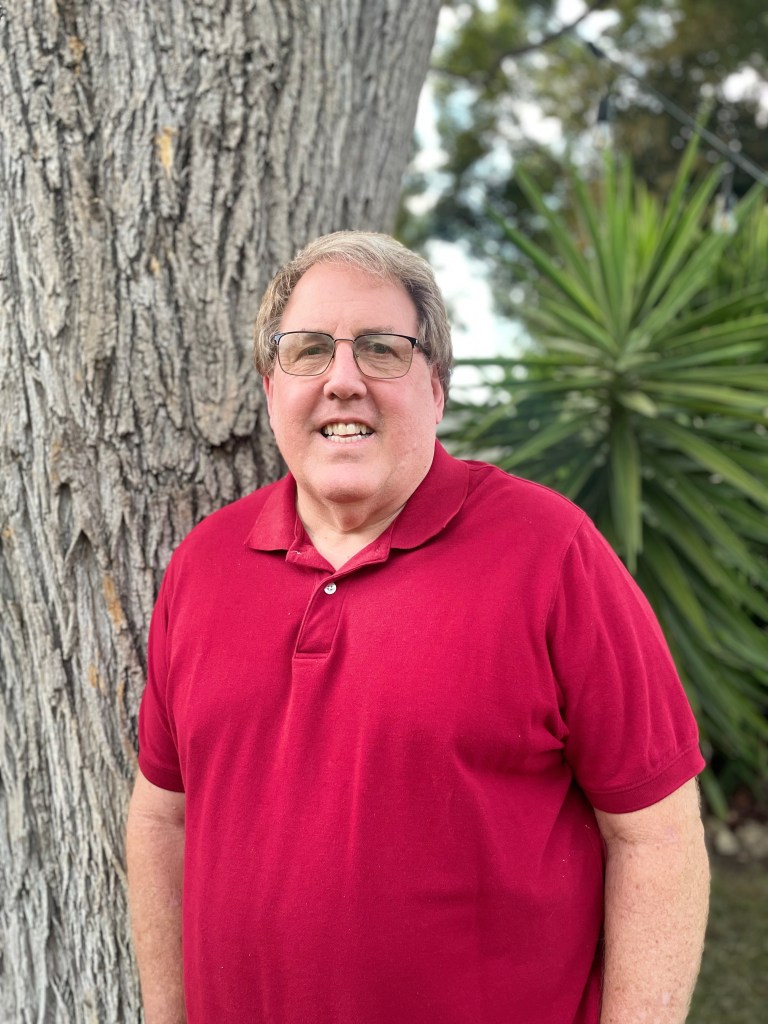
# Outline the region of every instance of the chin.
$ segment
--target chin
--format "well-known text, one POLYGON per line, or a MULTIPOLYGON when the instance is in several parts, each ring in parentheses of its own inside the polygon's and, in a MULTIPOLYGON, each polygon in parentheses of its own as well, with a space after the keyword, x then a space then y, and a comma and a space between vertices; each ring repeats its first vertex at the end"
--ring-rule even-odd
POLYGON ((381 493, 385 485, 385 480, 361 476, 359 471, 352 473, 345 473, 341 466, 336 469, 313 480, 308 480, 308 490, 324 503, 348 504, 358 502, 367 502, 381 493))
POLYGON ((339 483, 322 488, 318 488, 315 492, 322 501, 326 503, 345 505, 369 501, 376 492, 372 489, 351 484, 347 486, 339 483))

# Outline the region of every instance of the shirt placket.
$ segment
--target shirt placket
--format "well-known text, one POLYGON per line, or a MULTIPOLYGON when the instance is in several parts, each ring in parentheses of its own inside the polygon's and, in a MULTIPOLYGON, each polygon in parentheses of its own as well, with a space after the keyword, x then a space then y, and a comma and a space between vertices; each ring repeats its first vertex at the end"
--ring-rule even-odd
POLYGON ((342 579, 334 575, 319 582, 311 595, 300 630, 294 655, 299 658, 314 658, 325 657, 330 653, 337 630, 350 581, 348 576, 342 579))

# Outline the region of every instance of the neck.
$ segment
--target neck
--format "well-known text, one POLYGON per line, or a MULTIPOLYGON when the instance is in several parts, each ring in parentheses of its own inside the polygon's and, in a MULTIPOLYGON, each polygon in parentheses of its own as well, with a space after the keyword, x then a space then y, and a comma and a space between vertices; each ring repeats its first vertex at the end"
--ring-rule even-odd
POLYGON ((297 512, 313 545, 320 554, 337 570, 386 530, 402 509, 402 505, 390 512, 385 512, 373 518, 363 514, 359 509, 351 507, 333 507, 321 510, 310 508, 299 494, 297 498, 297 512))

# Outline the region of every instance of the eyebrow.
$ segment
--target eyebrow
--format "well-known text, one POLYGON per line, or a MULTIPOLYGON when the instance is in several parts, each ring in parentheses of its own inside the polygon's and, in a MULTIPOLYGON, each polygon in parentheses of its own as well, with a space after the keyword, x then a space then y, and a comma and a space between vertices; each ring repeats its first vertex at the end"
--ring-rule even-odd
MULTIPOLYGON (((391 325, 377 325, 375 326, 368 326, 356 329, 352 337, 356 337, 367 334, 399 334, 408 337, 412 337, 391 325)), ((304 333, 320 333, 332 336, 331 332, 324 330, 320 330, 317 328, 299 328, 298 330, 304 333)))

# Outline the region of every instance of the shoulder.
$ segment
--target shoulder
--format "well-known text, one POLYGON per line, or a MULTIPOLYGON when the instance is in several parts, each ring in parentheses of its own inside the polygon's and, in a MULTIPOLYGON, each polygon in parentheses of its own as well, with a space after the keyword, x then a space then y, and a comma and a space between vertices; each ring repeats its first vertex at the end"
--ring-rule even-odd
POLYGON ((495 466, 475 460, 466 460, 469 471, 469 484, 467 496, 467 510, 477 516, 490 517, 501 529, 522 531, 523 535, 534 534, 545 541, 555 538, 569 542, 583 525, 592 526, 585 512, 563 495, 543 485, 510 474, 495 466))
POLYGON ((194 559, 205 558, 210 555, 220 562, 222 554, 232 550, 243 550, 250 532, 270 497, 286 485, 286 478, 264 486, 224 506, 205 517, 192 529, 176 548, 171 559, 172 566, 194 559))

